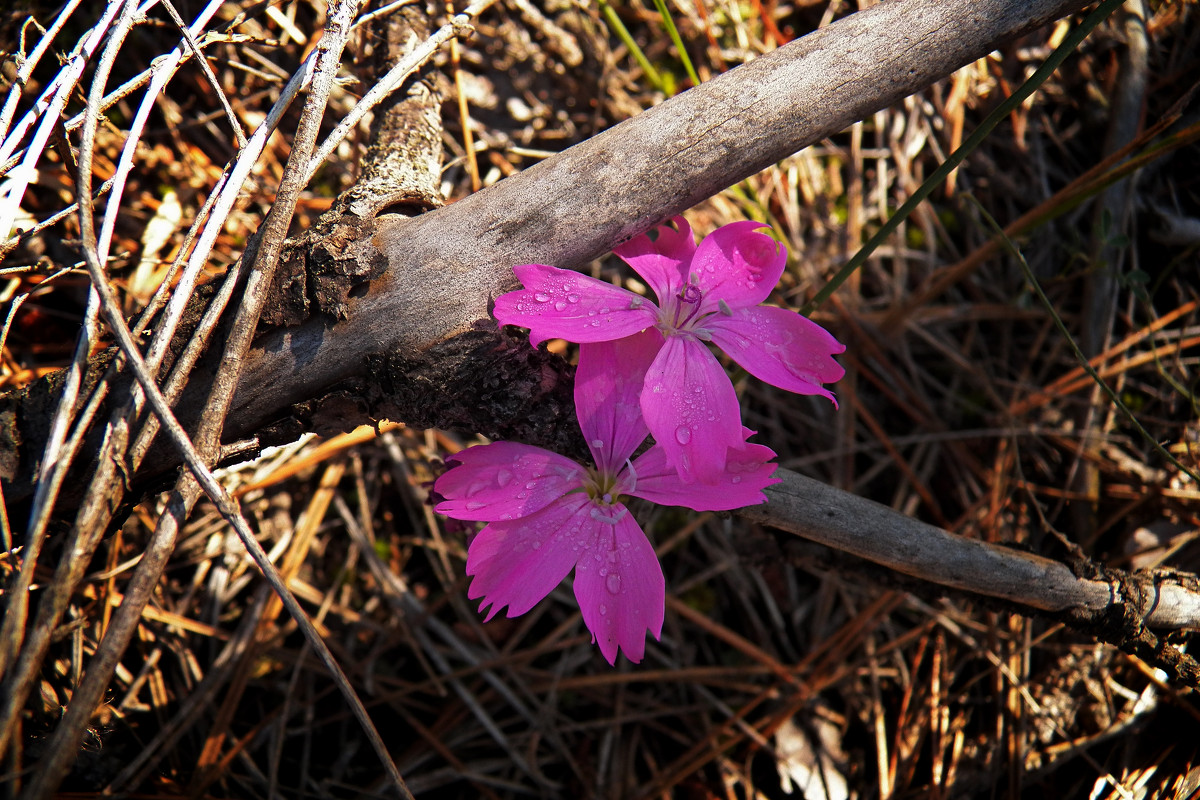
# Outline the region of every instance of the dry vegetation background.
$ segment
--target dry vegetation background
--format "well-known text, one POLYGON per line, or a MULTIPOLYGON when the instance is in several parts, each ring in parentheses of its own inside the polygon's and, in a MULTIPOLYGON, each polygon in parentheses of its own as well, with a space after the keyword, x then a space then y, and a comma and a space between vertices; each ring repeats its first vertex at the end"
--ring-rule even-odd
MULTIPOLYGON (((638 515, 661 555, 668 588, 667 625, 641 665, 609 667, 590 643, 567 585, 522 618, 481 623, 463 576, 468 529, 433 515, 427 492, 446 455, 476 441, 469 432, 420 431, 389 424, 323 440, 311 437, 220 473, 352 680, 414 794, 425 797, 1189 798, 1200 788, 1200 707, 1193 692, 1146 664, 1051 620, 1026 617, 894 577, 855 559, 723 516, 645 506, 638 515)), ((1153 1, 1140 39, 1125 8, 1099 29, 814 316, 848 344, 839 410, 750 381, 739 382, 748 424, 780 454, 780 463, 969 537, 1015 543, 1054 558, 1080 552, 1107 565, 1200 571, 1200 489, 1164 459, 1095 388, 1009 254, 970 261, 992 235, 981 208, 1005 226, 1038 207, 1038 219, 1015 239, 1061 318, 1148 432, 1187 465, 1197 465, 1200 332, 1200 152, 1169 141, 1111 195, 1078 199, 1061 190, 1104 157, 1113 131, 1149 129, 1200 79, 1200 7, 1153 1), (934 297, 920 289, 968 262, 934 297)), ((192 516, 62 789, 86 797, 104 788, 146 797, 391 797, 385 773, 342 700, 218 513, 202 504, 192 516)), ((444 94, 444 195, 449 203, 652 105, 690 83, 683 61, 651 0, 606 5, 584 0, 500 0, 479 15, 472 38, 441 50, 434 82, 444 94)), ((928 89, 726 191, 687 215, 699 233, 743 217, 766 221, 792 254, 775 302, 802 307, 981 120, 1037 67, 1077 20, 1066 20, 1013 43, 928 89)), ((171 82, 142 137, 107 268, 128 314, 144 305, 185 243, 186 229, 236 151, 218 96, 192 61, 171 82)), ((70 360, 87 286, 72 215, 6 250, 0 273, 5 311, 0 389, 16 389, 70 360)), ((33 769, 120 597, 162 501, 150 497, 103 540, 62 624, 0 771, 10 793, 33 769)), ((239 122, 252 130, 320 36, 325 10, 316 0, 225 3, 200 43, 239 122)), ((666 5, 702 81, 857 9, 841 0, 674 0, 666 5)), ((233 263, 272 202, 295 122, 285 121, 256 166, 206 268, 215 277, 233 263)), ((75 129, 68 122, 42 157, 18 224, 25 230, 74 202, 75 129)), ((21 0, 0 12, 4 89, 59 8, 44 0, 21 0)), ((318 174, 300 202, 298 231, 353 182, 368 127, 363 123, 318 174)), ((110 85, 132 79, 178 42, 177 29, 157 6, 128 40, 110 85)), ((96 185, 111 175, 137 99, 135 91, 106 110, 92 167, 96 185)), ((19 119, 99 11, 77 10, 25 87, 19 119)), ((354 78, 363 37, 352 40, 324 127, 327 132, 368 88, 354 78)), ((0 576, 7 583, 22 561, 23 520, 7 518, 0 576)), ((58 551, 52 536, 37 577, 49 580, 58 551)), ((622 276, 612 257, 593 265, 597 275, 622 276)), ((1171 130, 1196 132, 1195 107, 1171 130)), ((190 21, 198 2, 175 6, 190 21)))

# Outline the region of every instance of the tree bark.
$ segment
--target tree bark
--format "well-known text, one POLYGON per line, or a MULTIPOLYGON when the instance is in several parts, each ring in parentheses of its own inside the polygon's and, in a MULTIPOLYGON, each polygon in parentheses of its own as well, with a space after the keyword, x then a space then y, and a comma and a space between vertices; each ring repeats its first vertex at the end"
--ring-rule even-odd
MULTIPOLYGON (((335 317, 317 312, 298 325, 266 330, 249 353, 226 430, 226 442, 259 435, 264 443, 290 437, 300 430, 344 428, 374 419, 391 418, 421 425, 468 429, 568 449, 579 442, 564 430, 573 413, 562 367, 552 359, 523 351, 504 339, 488 313, 491 299, 514 287, 512 265, 537 262, 577 268, 629 238, 775 162, 927 86, 1017 36, 1087 5, 1083 0, 891 0, 852 15, 688 91, 546 161, 452 205, 415 218, 385 212, 372 221, 357 217, 322 240, 306 242, 308 258, 336 258, 345 270, 357 266, 362 281, 387 267, 360 297, 340 286, 335 317)), ((0 403, 0 420, 16 419, 3 433, 21 457, 3 462, 6 498, 26 497, 44 433, 39 427, 39 408, 21 405, 53 393, 37 387, 0 403)), ((165 450, 144 465, 143 476, 152 477, 176 465, 165 450)), ((182 421, 193 415, 200 391, 185 393, 177 410, 182 421)))
MULTIPOLYGON (((853 15, 674 98, 563 153, 446 208, 413 219, 381 215, 371 237, 357 242, 366 252, 384 254, 389 268, 364 296, 350 300, 346 320, 333 325, 318 317, 296 328, 273 330, 260 339, 235 402, 233 437, 257 431, 291 405, 346 380, 356 389, 365 375, 390 385, 386 396, 370 388, 357 397, 367 415, 499 433, 527 419, 532 407, 522 397, 494 398, 482 408, 469 390, 491 366, 506 373, 494 376, 499 386, 510 378, 512 358, 488 312, 492 299, 515 286, 511 266, 530 262, 577 268, 620 243, 773 163, 926 86, 987 53, 1002 42, 1085 5, 1077 0, 1055 0, 946 3, 939 0, 892 0, 853 15)), ((558 444, 553 431, 529 429, 524 438, 558 444)))

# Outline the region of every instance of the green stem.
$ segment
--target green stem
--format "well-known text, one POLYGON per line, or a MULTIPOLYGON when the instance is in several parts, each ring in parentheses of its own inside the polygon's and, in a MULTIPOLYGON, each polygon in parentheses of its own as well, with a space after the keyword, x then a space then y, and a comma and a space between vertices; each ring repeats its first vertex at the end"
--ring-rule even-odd
POLYGON ((958 149, 953 152, 856 253, 847 263, 800 312, 807 316, 825 301, 858 269, 866 262, 873 252, 891 236, 902 222, 959 166, 972 151, 978 147, 997 125, 1040 87, 1092 30, 1101 24, 1125 0, 1104 0, 1077 28, 1073 30, 1037 70, 1015 92, 992 111, 958 149))
POLYGON ((1200 482, 1200 476, 1185 466, 1147 431, 1114 391, 1101 377, 1091 365, 1051 303, 1019 249, 1005 233, 994 219, 972 195, 964 195, 968 200, 973 203, 993 231, 994 235, 1000 238, 1009 252, 1015 257, 1022 269, 1026 280, 1050 315, 1056 326, 1078 360, 1081 366, 1135 428, 1148 444, 1174 466, 1195 481, 1200 482))
POLYGON ((697 86, 701 82, 693 66, 686 48, 669 12, 665 0, 653 0, 667 30, 668 34, 675 46, 680 59, 692 82, 693 86, 697 86))
POLYGON ((665 94, 671 94, 660 75, 656 71, 610 4, 604 0, 599 0, 599 5, 604 16, 610 27, 625 45, 644 73, 654 86, 665 94))

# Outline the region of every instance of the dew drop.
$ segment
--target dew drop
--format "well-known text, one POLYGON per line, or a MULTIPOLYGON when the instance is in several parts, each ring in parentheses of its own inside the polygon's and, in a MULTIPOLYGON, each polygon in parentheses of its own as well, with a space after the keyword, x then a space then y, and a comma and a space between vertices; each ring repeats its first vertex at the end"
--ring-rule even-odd
POLYGON ((741 482, 743 477, 739 476, 734 476, 730 479, 732 483, 737 484, 741 482))
POLYGON ((682 445, 685 445, 689 443, 691 438, 691 429, 682 425, 676 428, 675 435, 677 442, 682 445))
POLYGON ((541 546, 541 540, 533 540, 530 545, 533 550, 538 550, 541 546))
POLYGON ((559 300, 554 303, 555 310, 562 312, 567 307, 567 303, 563 300, 559 300))
POLYGON ((700 394, 703 392, 703 388, 701 385, 698 385, 694 386, 693 391, 696 394, 700 394))
POLYGON ((610 593, 615 595, 621 593, 621 579, 619 574, 615 573, 608 574, 605 584, 610 593))
POLYGON ((497 486, 502 487, 506 486, 512 479, 513 475, 511 471, 501 468, 496 474, 496 478, 495 478, 497 486))
POLYGON ((595 439, 591 441, 592 447, 598 450, 603 449, 604 443, 602 439, 595 439))
POLYGON ((607 614, 607 606, 604 604, 600 604, 598 608, 599 613, 602 617, 607 614))
POLYGON ((542 303, 548 302, 551 299, 549 295, 539 292, 534 295, 534 298, 537 302, 542 303))
POLYGON ((525 488, 528 489, 533 489, 537 486, 536 481, 530 481, 525 484, 525 488))
POLYGON ((484 507, 487 503, 476 501, 467 501, 466 506, 467 510, 472 511, 477 510, 484 507))
POLYGON ((572 293, 567 295, 567 301, 571 303, 577 303, 579 300, 579 295, 572 293))
POLYGON ((520 492, 516 495, 518 499, 524 499, 528 497, 528 492, 523 491, 521 492, 520 492))
POLYGON ((635 310, 641 307, 644 302, 644 297, 636 296, 630 299, 629 306, 629 310, 635 310))

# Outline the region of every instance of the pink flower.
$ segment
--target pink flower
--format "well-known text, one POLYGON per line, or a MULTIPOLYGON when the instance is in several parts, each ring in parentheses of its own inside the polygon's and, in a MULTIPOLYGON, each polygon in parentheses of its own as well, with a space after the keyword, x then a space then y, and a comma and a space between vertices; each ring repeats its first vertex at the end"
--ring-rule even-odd
POLYGON ((635 664, 643 658, 647 631, 659 638, 664 618, 665 581, 654 550, 623 502, 628 496, 701 510, 726 510, 764 502, 763 488, 773 483, 773 453, 765 446, 746 444, 730 459, 715 486, 682 483, 658 446, 630 459, 648 433, 637 406, 644 375, 660 345, 655 334, 645 333, 621 343, 588 344, 581 348, 575 388, 576 413, 596 466, 587 468, 561 455, 525 444, 502 442, 472 447, 447 460, 456 465, 436 480, 434 490, 443 498, 435 510, 452 518, 487 522, 468 547, 467 573, 473 576, 468 597, 481 598, 489 620, 505 605, 511 618, 527 612, 575 569, 574 590, 584 621, 607 661, 614 663, 619 649, 635 664))
POLYGON ((525 288, 498 297, 493 311, 499 323, 528 327, 533 346, 553 336, 581 343, 618 340, 649 328, 656 332, 658 351, 646 375, 639 403, 650 431, 682 479, 711 484, 721 480, 728 452, 744 446, 738 401, 730 380, 706 343, 713 343, 754 376, 791 392, 835 398, 821 385, 839 380, 845 371, 832 357, 846 348, 820 326, 793 311, 761 305, 778 281, 786 263, 786 251, 779 243, 755 230, 763 225, 748 220, 723 226, 696 245, 689 225, 677 216, 674 228, 660 225, 656 239, 642 235, 614 249, 649 285, 659 299, 657 304, 637 294, 575 272, 535 263, 513 268, 525 288))

